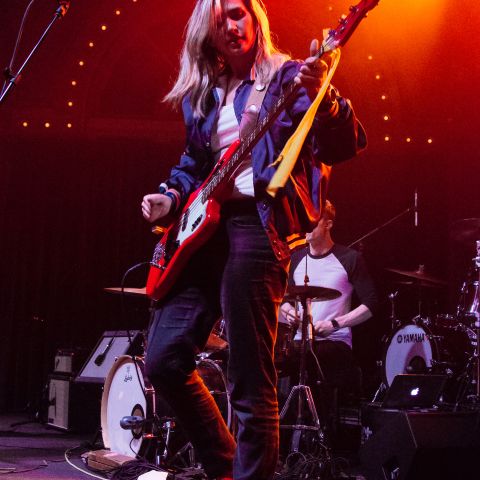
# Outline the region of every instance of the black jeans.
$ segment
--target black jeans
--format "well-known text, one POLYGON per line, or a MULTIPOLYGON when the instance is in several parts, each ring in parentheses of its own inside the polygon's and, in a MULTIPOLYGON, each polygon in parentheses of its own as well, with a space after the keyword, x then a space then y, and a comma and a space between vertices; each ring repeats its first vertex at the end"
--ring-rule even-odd
POLYGON ((146 360, 146 373, 153 385, 170 404, 188 435, 209 477, 233 474, 235 480, 269 480, 273 477, 277 460, 279 443, 278 424, 278 405, 276 391, 276 372, 273 360, 273 352, 276 333, 278 309, 286 288, 287 276, 286 266, 279 263, 275 257, 253 202, 242 202, 224 208, 221 225, 212 239, 194 255, 172 291, 158 307, 149 333, 146 360), (203 349, 209 334, 219 314, 223 314, 226 325, 229 348, 227 379, 230 400, 238 421, 237 445, 227 428, 215 403, 196 371, 195 356, 203 349))

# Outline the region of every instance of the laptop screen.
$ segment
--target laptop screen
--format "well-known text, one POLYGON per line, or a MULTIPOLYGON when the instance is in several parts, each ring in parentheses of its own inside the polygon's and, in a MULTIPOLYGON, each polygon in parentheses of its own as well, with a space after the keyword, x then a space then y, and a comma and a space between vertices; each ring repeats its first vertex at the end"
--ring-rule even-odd
POLYGON ((399 374, 395 377, 382 402, 382 408, 430 408, 437 402, 444 388, 447 377, 446 375, 399 374))

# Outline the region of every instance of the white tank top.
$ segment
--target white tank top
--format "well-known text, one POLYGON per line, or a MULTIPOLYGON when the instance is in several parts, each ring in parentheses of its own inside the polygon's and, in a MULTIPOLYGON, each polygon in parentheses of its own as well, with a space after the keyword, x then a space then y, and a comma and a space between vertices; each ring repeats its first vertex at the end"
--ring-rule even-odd
MULTIPOLYGON (((218 116, 216 126, 212 135, 212 147, 216 161, 223 155, 231 144, 239 138, 239 125, 235 113, 233 103, 228 105, 221 107, 218 116)), ((253 177, 250 154, 244 161, 238 170, 235 176, 234 187, 230 198, 235 198, 254 197, 253 177)))

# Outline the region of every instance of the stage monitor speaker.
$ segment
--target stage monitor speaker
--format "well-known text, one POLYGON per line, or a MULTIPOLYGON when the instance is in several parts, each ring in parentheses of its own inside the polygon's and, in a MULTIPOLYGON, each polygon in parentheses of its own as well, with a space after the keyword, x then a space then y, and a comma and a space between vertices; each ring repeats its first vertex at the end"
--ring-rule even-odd
POLYGON ((471 411, 467 412, 396 411, 386 412, 379 411, 384 424, 380 426, 359 450, 360 459, 365 468, 366 478, 370 480, 447 480, 458 479, 467 480, 480 478, 478 460, 480 453, 480 413, 471 411))
POLYGON ((142 347, 143 336, 140 331, 134 331, 105 331, 77 376, 75 382, 99 383, 103 384, 107 375, 116 359, 122 355, 139 355, 143 354, 142 347))

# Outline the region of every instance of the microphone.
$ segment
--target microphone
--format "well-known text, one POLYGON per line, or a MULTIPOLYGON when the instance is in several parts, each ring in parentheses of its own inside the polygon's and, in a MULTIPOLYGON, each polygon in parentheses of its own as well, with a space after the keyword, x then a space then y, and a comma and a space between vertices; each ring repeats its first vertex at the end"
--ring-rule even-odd
POLYGON ((94 362, 97 366, 101 366, 105 359, 105 352, 101 353, 95 358, 94 362))
POLYGON ((101 366, 105 359, 107 354, 109 351, 115 338, 114 336, 108 343, 105 347, 103 351, 95 358, 94 362, 97 366, 101 366))
POLYGON ((144 417, 140 416, 124 416, 120 421, 120 425, 122 429, 127 430, 132 430, 140 427, 144 425, 145 421, 146 421, 144 417))
POLYGON ((419 222, 418 221, 418 193, 417 189, 415 189, 414 196, 414 226, 417 227, 418 227, 419 222))

